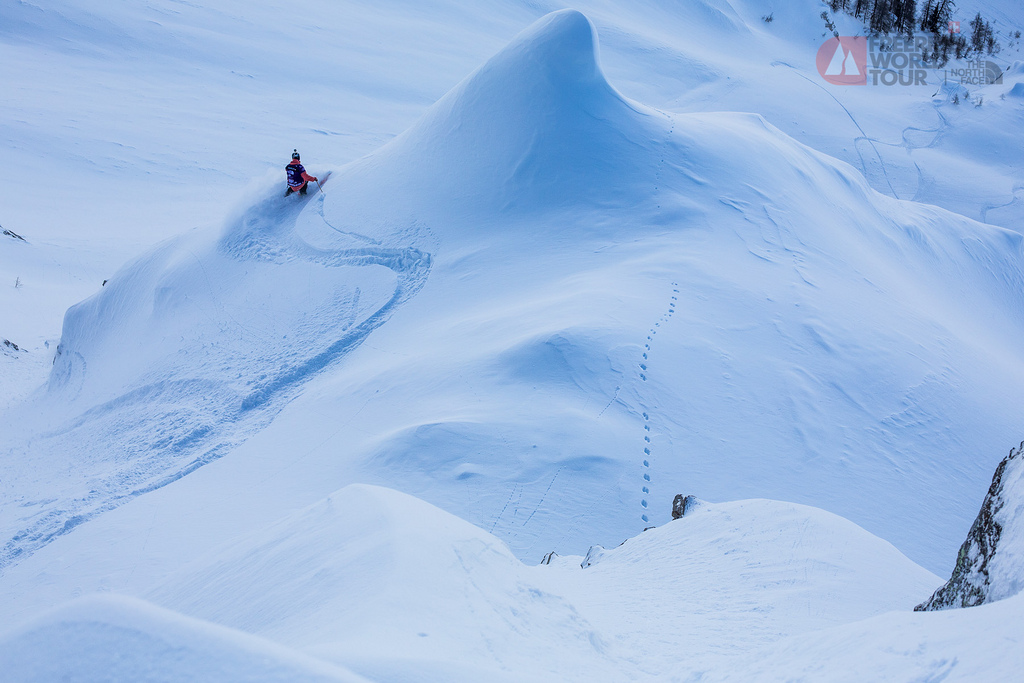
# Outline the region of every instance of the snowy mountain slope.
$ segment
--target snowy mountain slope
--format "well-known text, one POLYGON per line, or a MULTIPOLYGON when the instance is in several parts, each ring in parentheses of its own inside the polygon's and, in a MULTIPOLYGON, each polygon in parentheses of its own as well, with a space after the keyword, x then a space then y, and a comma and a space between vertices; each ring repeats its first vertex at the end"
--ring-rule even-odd
POLYGON ((37 618, 33 622, 0 637, 0 668, 9 683, 36 681, 151 681, 155 682, 244 681, 267 683, 274 681, 343 681, 353 683, 366 680, 349 672, 256 637, 172 613, 139 600, 118 596, 93 596, 64 605, 37 618))
MULTIPOLYGON (((597 515, 611 521, 616 500, 641 504, 645 461, 658 461, 662 497, 686 488, 725 499, 744 486, 733 473, 757 471, 758 486, 742 492, 766 495, 785 472, 807 467, 803 500, 822 500, 881 532, 913 479, 959 500, 943 457, 984 482, 982 463, 963 463, 953 443, 969 448, 1002 429, 1004 441, 1014 430, 1004 373, 1019 374, 1012 333, 1019 324, 1020 245, 1016 235, 977 227, 941 212, 888 202, 872 193, 848 170, 794 145, 754 117, 665 117, 622 100, 599 83, 569 102, 559 94, 588 87, 590 70, 555 92, 502 78, 503 56, 461 85, 407 135, 341 174, 343 191, 324 200, 332 225, 420 225, 422 244, 439 243, 432 278, 417 300, 375 338, 377 353, 361 348, 351 366, 333 375, 335 415, 357 414, 371 436, 329 426, 320 433, 349 452, 371 451, 366 473, 382 482, 407 481, 404 487, 489 528, 509 524, 501 511, 540 510, 545 500, 582 523, 599 498, 597 515), (526 122, 533 137, 522 145, 506 121, 526 122), (596 159, 585 184, 574 174, 580 159, 596 159), (507 495, 493 495, 488 477, 505 478, 507 495), (367 200, 375 191, 390 198, 385 212, 367 200), (576 123, 589 134, 585 145, 567 133, 576 123), (778 433, 779 418, 799 424, 796 433, 778 433), (536 470, 538 459, 555 456, 546 476, 536 470), (350 394, 365 381, 382 395, 350 394), (969 423, 994 419, 1004 427, 979 429, 969 423), (531 139, 565 139, 561 145, 531 145, 531 139), (605 485, 595 489, 588 478, 601 469, 605 485), (415 354, 404 349, 409 335, 418 335, 415 354), (481 423, 491 419, 499 436, 488 436, 481 423), (570 197, 591 200, 564 210, 570 197), (754 443, 769 457, 744 451, 754 443), (982 408, 996 394, 1008 399, 982 408), (444 478, 451 494, 437 491, 444 478)), ((513 548, 536 556, 565 539, 565 525, 545 542, 520 528, 526 519, 509 525, 513 548)), ((904 508, 929 529, 952 510, 929 497, 904 508)), ((310 404, 287 411, 282 432, 316 430, 310 404)), ((306 238, 333 246, 335 234, 321 229, 306 238)), ((787 499, 795 492, 781 486, 769 493, 787 499)))
POLYGON ((239 216, 220 237, 199 232, 174 240, 118 272, 100 294, 69 310, 47 391, 17 419, 26 434, 24 445, 8 452, 9 461, 19 463, 21 476, 13 473, 3 481, 11 502, 34 512, 14 524, 28 524, 5 546, 0 566, 119 502, 158 487, 222 455, 248 431, 266 423, 281 395, 359 343, 422 285, 429 267, 429 257, 417 251, 368 247, 320 252, 292 239, 289 228, 305 204, 272 194, 239 216), (53 453, 79 451, 67 480, 45 467, 53 453), (62 492, 57 500, 34 502, 38 485, 62 492), (42 406, 49 415, 39 422, 32 419, 42 406), (82 444, 97 444, 93 451, 81 450, 82 444))
POLYGON ((1024 633, 1021 628, 1024 599, 1019 596, 973 609, 923 613, 893 612, 850 624, 780 641, 757 653, 703 673, 699 681, 838 681, 888 680, 997 681, 1017 679, 1024 660, 1024 633))
POLYGON ((367 153, 412 123, 427 105, 536 16, 513 4, 486 8, 459 3, 435 6, 438 16, 416 3, 381 4, 316 2, 300 12, 282 12, 279 3, 220 0, 209 3, 158 1, 96 3, 73 0, 60 3, 7 2, 0 4, 0 76, 7 90, 0 107, 0 143, 5 159, 0 190, 0 223, 28 237, 39 254, 30 260, 0 244, 0 320, 15 318, 19 329, 7 331, 32 356, 31 372, 14 374, 0 368, 2 392, 23 396, 45 382, 65 309, 99 291, 101 282, 147 249, 194 226, 215 226, 251 179, 278 165, 274 155, 298 145, 312 159, 352 159, 367 153), (19 276, 23 286, 17 291, 6 288, 19 276))
POLYGON ((705 504, 681 518, 628 540, 618 548, 606 550, 586 570, 564 557, 553 561, 564 591, 573 604, 600 632, 611 634, 632 668, 656 676, 685 677, 684 672, 718 667, 721 658, 756 649, 785 635, 815 632, 830 624, 855 622, 884 611, 908 609, 909 596, 935 582, 935 576, 909 562, 896 549, 845 520, 813 508, 764 500, 749 500, 715 505, 705 504))
MULTIPOLYGON (((793 138, 859 168, 873 188, 889 196, 934 204, 985 222, 1021 230, 1022 204, 1021 143, 1014 131, 1019 128, 1024 111, 1014 99, 1001 99, 1019 78, 1008 73, 1003 84, 961 87, 962 106, 954 105, 939 86, 953 77, 948 72, 966 66, 966 60, 948 64, 945 70, 929 70, 925 87, 831 86, 813 69, 813 58, 823 41, 831 36, 820 16, 822 4, 729 2, 707 4, 727 6, 741 17, 743 30, 718 30, 701 19, 703 3, 687 3, 674 20, 675 36, 668 31, 662 34, 663 48, 671 53, 680 73, 690 75, 689 87, 676 87, 674 96, 659 83, 634 93, 644 101, 672 111, 699 112, 714 110, 757 111, 793 138), (760 19, 769 14, 774 18, 769 24, 760 19), (984 106, 973 106, 981 98, 984 106)), ((1021 44, 1010 35, 1024 24, 1019 4, 1003 2, 961 4, 954 17, 966 27, 977 9, 993 20, 1005 50, 989 58, 1004 69, 1021 59, 1021 44)), ((829 16, 842 36, 865 35, 863 22, 841 13, 829 16)))
POLYGON ((500 676, 576 679, 593 678, 611 665, 599 637, 564 599, 543 589, 499 540, 461 520, 404 494, 374 487, 350 486, 266 529, 258 530, 225 550, 199 559, 148 595, 150 599, 174 609, 267 637, 339 662, 348 661, 367 676, 380 680, 420 680, 474 680, 491 669, 500 676))
MULTIPOLYGON (((0 287, 0 319, 15 315, 26 329, 18 343, 33 356, 32 373, 0 373, 0 387, 16 382, 18 396, 43 383, 65 309, 97 291, 101 281, 143 250, 189 227, 217 222, 226 199, 265 170, 269 161, 296 145, 320 159, 350 160, 369 152, 413 123, 426 107, 529 22, 564 5, 557 2, 470 3, 442 0, 379 3, 313 2, 302 12, 281 12, 277 3, 231 0, 191 3, 173 1, 93 3, 67 0, 58 6, 11 1, 0 6, 0 70, 9 95, 0 104, 0 143, 9 162, 0 169, 0 222, 30 237, 41 249, 46 268, 8 258, 0 246, 0 282, 23 281, 19 293, 0 287)), ((700 2, 582 2, 575 5, 589 14, 604 35, 607 72, 624 93, 648 104, 675 111, 756 111, 794 138, 859 167, 875 189, 896 196, 934 203, 971 217, 1021 230, 1021 193, 1020 101, 1007 96, 1014 83, 981 88, 985 107, 955 107, 931 88, 841 88, 823 83, 813 61, 825 33, 818 0, 777 3, 711 0, 700 2)), ((996 0, 962 5, 957 17, 966 23, 976 7, 992 18, 1005 48, 995 59, 1002 67, 1022 58, 1019 47, 1004 37, 1024 24, 1019 4, 996 0)), ((863 32, 858 20, 833 17, 845 36, 863 32)))
MULTIPOLYGON (((59 404, 48 436, 12 445, 8 461, 34 463, 5 480, 6 562, 74 528, 85 519, 226 453, 298 507, 360 478, 399 486, 500 535, 521 558, 623 538, 655 520, 645 509, 685 488, 715 500, 756 495, 816 503, 849 517, 938 569, 973 513, 961 490, 987 478, 987 460, 964 460, 961 452, 1007 438, 1015 428, 1022 365, 1015 344, 1020 326, 1021 237, 934 209, 888 200, 872 192, 856 172, 789 139, 755 115, 665 115, 623 98, 602 78, 592 25, 579 13, 561 11, 537 23, 435 105, 415 127, 374 154, 338 170, 325 195, 301 206, 264 193, 219 239, 201 232, 128 266, 93 300, 71 311, 47 402, 59 404), (388 308, 390 274, 364 264, 382 253, 430 254, 431 274, 422 291, 402 307, 388 308), (355 310, 328 288, 383 278, 376 301, 355 310), (257 433, 279 407, 341 351, 347 353, 280 415, 274 433, 257 433), (345 324, 369 333, 386 307, 390 320, 362 347, 345 340, 345 324), (266 301, 287 317, 263 339, 245 336, 247 326, 266 327, 266 301), (323 453, 291 468, 256 453, 310 453, 323 453), (167 387, 166 408, 155 414, 148 403, 167 387), (125 355, 122 339, 140 340, 139 349, 125 355), (356 258, 355 281, 339 267, 356 258)), ((231 491, 238 499, 269 494, 263 489, 231 491)), ((39 402, 18 413, 48 412, 39 402)), ((427 262, 416 256, 396 269, 427 262)))
POLYGON ((375 680, 479 680, 480 676, 574 680, 657 678, 693 671, 784 637, 909 606, 940 579, 907 560, 891 546, 832 514, 802 506, 760 500, 709 506, 631 539, 583 570, 579 558, 560 557, 547 566, 523 566, 496 537, 409 496, 378 487, 350 486, 315 504, 193 559, 179 558, 180 570, 163 579, 143 569, 138 591, 163 606, 269 638, 350 667, 375 680))
MULTIPOLYGON (((1001 448, 1020 439, 1021 236, 875 193, 855 169, 806 148, 755 114, 666 114, 625 98, 604 79, 592 26, 580 13, 561 12, 537 23, 455 88, 394 142, 349 165, 336 164, 325 196, 287 202, 261 181, 220 230, 201 229, 166 243, 125 267, 94 297, 69 311, 57 363, 45 392, 4 415, 1 521, 7 543, 0 593, 4 613, 20 619, 86 591, 116 590, 278 640, 386 680, 464 680, 531 675, 653 677, 724 676, 762 663, 736 659, 785 635, 774 672, 795 670, 835 651, 835 634, 809 632, 913 605, 940 581, 855 525, 801 505, 750 501, 713 506, 638 536, 643 527, 664 522, 675 492, 717 500, 767 496, 813 504, 843 514, 934 570, 946 570, 1001 448), (584 570, 572 561, 527 568, 545 552, 582 553, 592 542, 610 546, 632 537, 584 570), (378 482, 415 494, 479 528, 396 493, 348 483, 378 482)), ((913 614, 845 626, 862 662, 903 626, 943 652, 965 622, 977 634, 996 631, 1013 610, 933 628, 913 614)), ((759 37, 742 9, 731 12, 687 4, 722 35, 759 37)), ((707 52, 711 80, 721 79, 722 50, 712 35, 691 42, 707 52)), ((891 671, 931 671, 931 662, 892 657, 891 671)), ((971 641, 1003 666, 1013 657, 979 638, 971 641)), ((627 46, 644 28, 635 24, 612 39, 627 46)))

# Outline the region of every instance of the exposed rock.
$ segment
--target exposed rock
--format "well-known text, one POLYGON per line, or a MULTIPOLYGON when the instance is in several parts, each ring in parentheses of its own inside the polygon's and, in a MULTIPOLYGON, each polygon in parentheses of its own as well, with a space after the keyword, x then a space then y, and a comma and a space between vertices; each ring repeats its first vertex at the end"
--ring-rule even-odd
POLYGON ((585 558, 581 564, 581 568, 586 568, 597 563, 605 553, 606 549, 600 545, 595 545, 590 547, 585 558))
POLYGON ((692 495, 683 496, 682 494, 677 494, 673 500, 672 515, 672 519, 678 519, 682 517, 689 511, 696 509, 700 503, 699 499, 692 495))
POLYGON ((3 229, 2 234, 11 238, 22 241, 26 241, 25 238, 19 235, 8 229, 3 229))
POLYGON ((11 357, 18 357, 18 352, 25 351, 15 343, 4 338, 0 338, 0 354, 11 357))
POLYGON ((915 607, 915 611, 928 611, 973 606, 1010 597, 1020 592, 1024 586, 1024 441, 998 465, 980 511, 960 549, 956 565, 949 581, 941 587, 925 602, 915 607))
POLYGON ((554 558, 558 557, 557 553, 553 551, 545 554, 540 563, 542 565, 550 565, 554 558))

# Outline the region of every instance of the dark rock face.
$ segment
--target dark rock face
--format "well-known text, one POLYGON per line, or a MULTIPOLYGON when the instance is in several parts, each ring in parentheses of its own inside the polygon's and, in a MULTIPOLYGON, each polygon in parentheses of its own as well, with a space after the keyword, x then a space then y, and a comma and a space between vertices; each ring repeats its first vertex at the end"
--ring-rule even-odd
POLYGON ((0 355, 8 357, 17 358, 19 352, 25 351, 16 344, 4 338, 0 338, 0 355))
POLYGON ((980 511, 959 551, 956 565, 949 581, 941 587, 925 602, 915 607, 915 611, 929 611, 978 605, 1012 596, 1024 589, 1024 441, 998 465, 980 511))
POLYGON ((695 496, 689 495, 684 497, 682 494, 677 494, 673 500, 672 515, 672 519, 678 519, 684 516, 686 512, 695 508, 700 501, 695 496))
POLYGON ((586 556, 580 566, 585 569, 597 563, 606 553, 606 549, 600 545, 595 545, 590 547, 586 556))

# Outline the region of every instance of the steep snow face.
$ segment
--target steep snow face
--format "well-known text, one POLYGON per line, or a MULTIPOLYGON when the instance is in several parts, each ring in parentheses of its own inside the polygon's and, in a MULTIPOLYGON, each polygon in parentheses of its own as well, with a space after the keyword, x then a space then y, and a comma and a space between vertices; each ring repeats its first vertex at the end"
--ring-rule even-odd
POLYGON ((841 518, 814 508, 762 500, 700 506, 682 519, 648 531, 607 552, 594 565, 581 570, 579 557, 558 557, 549 565, 528 567, 517 561, 504 543, 484 531, 410 496, 379 487, 352 485, 268 527, 195 560, 145 597, 180 612, 257 634, 346 665, 374 680, 490 680, 648 678, 693 671, 784 637, 872 616, 887 610, 909 608, 918 592, 934 587, 939 578, 916 566, 890 545, 841 518))
POLYGON ((41 516, 4 520, 9 539, 0 553, 0 567, 114 505, 170 482, 221 456, 268 420, 301 383, 353 349, 420 288, 430 268, 430 256, 415 249, 359 243, 333 250, 315 250, 294 235, 297 217, 308 208, 316 213, 320 199, 284 198, 274 185, 262 183, 258 201, 228 221, 223 233, 196 231, 169 242, 119 271, 97 295, 69 309, 46 393, 23 409, 7 436, 20 475, 7 483, 21 501, 32 500, 37 486, 61 488, 60 500, 48 502, 41 516), (73 453, 71 470, 55 471, 48 466, 52 453, 73 453), (41 430, 42 440, 30 441, 41 430))
POLYGON ((158 681, 166 683, 214 682, 227 680, 252 683, 281 683, 298 680, 320 683, 366 683, 364 679, 350 672, 257 637, 173 613, 137 599, 109 595, 83 598, 42 615, 30 623, 0 637, 0 668, 7 683, 27 683, 31 681, 158 681))
POLYGON ((629 203, 650 192, 654 155, 643 146, 653 137, 663 138, 667 125, 664 118, 622 98, 607 82, 599 64, 596 33, 591 21, 575 9, 551 13, 518 35, 508 46, 444 96, 419 122, 360 165, 358 185, 369 188, 379 181, 391 186, 405 202, 421 204, 443 197, 447 216, 490 216, 554 208, 629 203))
POLYGON ((1007 456, 998 466, 980 511, 960 551, 950 580, 936 591, 929 600, 914 609, 921 611, 938 610, 956 607, 968 607, 1004 599, 1019 594, 1024 586, 1024 442, 1007 456))

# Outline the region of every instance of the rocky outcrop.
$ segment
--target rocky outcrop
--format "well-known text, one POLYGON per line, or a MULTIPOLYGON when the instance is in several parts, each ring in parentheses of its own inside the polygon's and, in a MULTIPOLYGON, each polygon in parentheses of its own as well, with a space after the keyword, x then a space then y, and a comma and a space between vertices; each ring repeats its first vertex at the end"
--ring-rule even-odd
POLYGON ((606 553, 606 549, 600 545, 592 545, 590 548, 580 566, 585 569, 597 563, 606 553))
POLYGON ((17 352, 24 351, 18 345, 4 338, 0 338, 0 352, 1 354, 13 357, 17 357, 17 352))
POLYGON ((961 548, 950 580, 936 591, 929 600, 915 607, 916 612, 975 606, 1013 596, 1024 589, 1024 441, 998 465, 987 495, 966 539, 961 548))
POLYGON ((684 496, 678 493, 673 500, 672 513, 672 519, 678 519, 682 517, 688 512, 696 508, 700 502, 695 496, 691 495, 684 496))
POLYGON ((2 229, 2 235, 18 240, 25 242, 25 238, 19 235, 8 229, 2 229))

